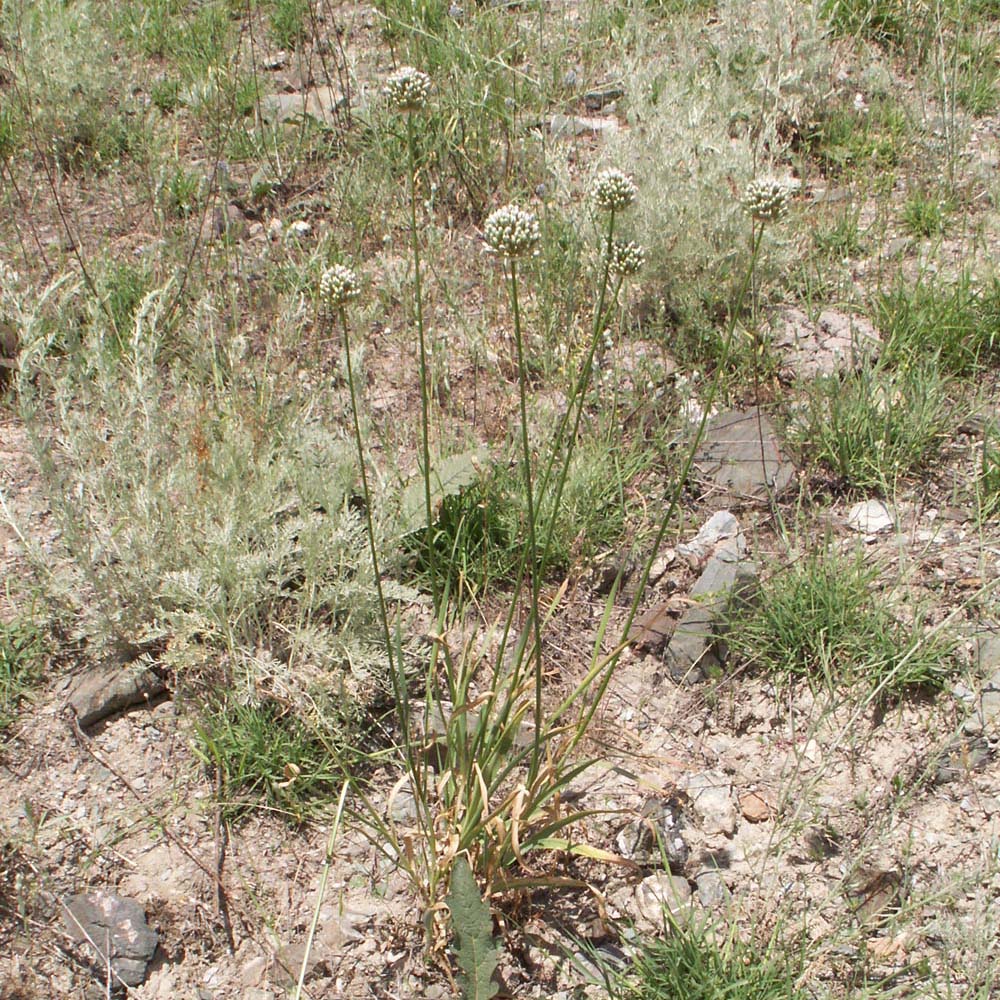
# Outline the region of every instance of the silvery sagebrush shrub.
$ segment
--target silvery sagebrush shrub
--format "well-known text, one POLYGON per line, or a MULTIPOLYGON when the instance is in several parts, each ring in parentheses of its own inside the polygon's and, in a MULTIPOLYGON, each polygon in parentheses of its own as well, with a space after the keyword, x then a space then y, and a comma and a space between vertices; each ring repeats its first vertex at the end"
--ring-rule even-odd
MULTIPOLYGON (((797 125, 811 120, 833 91, 835 53, 828 40, 828 30, 813 5, 780 0, 761 0, 737 6, 728 0, 721 7, 717 25, 707 28, 678 21, 672 29, 659 23, 656 32, 640 31, 643 12, 637 12, 636 45, 620 75, 631 80, 628 113, 636 127, 608 139, 607 160, 634 177, 644 196, 630 212, 630 234, 644 246, 651 279, 661 276, 667 283, 667 297, 674 307, 697 309, 703 299, 729 298, 745 273, 751 251, 742 196, 745 184, 760 173, 759 165, 766 159, 780 162, 797 125), (666 63, 652 55, 648 44, 663 45, 662 32, 673 30, 676 36, 670 46, 679 59, 666 63)), ((756 271, 765 288, 792 273, 793 254, 788 235, 771 226, 756 271)))
POLYGON ((95 657, 112 648, 153 649, 178 673, 209 663, 226 663, 238 696, 248 703, 267 691, 342 746, 358 723, 388 698, 390 682, 365 525, 352 503, 358 470, 350 440, 325 420, 314 399, 303 399, 277 376, 246 371, 247 360, 217 350, 214 308, 204 299, 189 320, 187 353, 168 367, 160 360, 169 289, 158 288, 146 295, 138 309, 129 354, 111 360, 81 340, 57 355, 29 343, 20 383, 21 404, 61 533, 59 558, 40 567, 39 578, 62 601, 77 632, 95 657))

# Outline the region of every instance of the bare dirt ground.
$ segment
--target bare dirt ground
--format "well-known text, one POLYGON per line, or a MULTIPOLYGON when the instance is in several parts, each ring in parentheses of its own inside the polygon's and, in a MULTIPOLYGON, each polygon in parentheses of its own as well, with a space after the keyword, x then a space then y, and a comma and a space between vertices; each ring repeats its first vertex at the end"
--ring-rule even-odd
MULTIPOLYGON (((995 867, 1000 831, 1000 782, 992 753, 996 719, 983 720, 978 689, 963 687, 885 711, 847 698, 842 703, 738 675, 695 688, 664 680, 659 659, 630 652, 619 669, 593 733, 602 762, 578 782, 584 805, 602 811, 578 835, 618 854, 657 806, 676 806, 686 847, 678 870, 694 896, 682 905, 706 914, 734 901, 746 921, 795 913, 818 948, 814 972, 818 978, 840 978, 858 957, 838 942, 860 924, 871 956, 887 976, 939 958, 953 925, 989 921, 1000 885, 995 867), (897 928, 894 914, 916 907, 897 928)), ((210 777, 190 749, 182 707, 169 697, 119 714, 83 734, 65 701, 75 669, 67 663, 21 715, 4 747, 0 791, 4 836, 3 890, 22 907, 5 933, 6 955, 0 962, 6 997, 97 997, 107 987, 67 928, 64 901, 74 893, 101 888, 140 900, 161 943, 145 984, 128 991, 132 997, 267 998, 284 997, 297 977, 316 900, 328 829, 321 823, 297 830, 265 812, 226 829, 219 821, 210 777)), ((421 960, 421 937, 406 885, 375 848, 350 827, 336 847, 303 995, 318 997, 443 996, 448 982, 421 960)), ((653 859, 588 870, 591 891, 531 904, 509 926, 516 946, 504 972, 513 995, 570 996, 582 973, 563 957, 577 939, 608 948, 630 923, 656 929, 641 894, 653 859)), ((916 588, 942 597, 938 613, 964 619, 974 676, 985 682, 998 665, 997 639, 973 635, 982 624, 966 595, 997 575, 997 549, 971 533, 961 513, 911 503, 898 512, 900 528, 869 538, 870 553, 889 564, 906 563, 916 588)), ((9 415, 4 420, 3 494, 11 512, 39 544, 52 544, 21 429, 9 415)), ((742 513, 754 558, 765 563, 776 548, 770 515, 749 508, 742 513)), ((857 542, 842 506, 826 510, 827 526, 848 546, 857 542)), ((675 564, 658 584, 661 593, 686 591, 692 571, 675 564)), ((22 572, 16 538, 7 527, 3 555, 6 574, 22 572)))

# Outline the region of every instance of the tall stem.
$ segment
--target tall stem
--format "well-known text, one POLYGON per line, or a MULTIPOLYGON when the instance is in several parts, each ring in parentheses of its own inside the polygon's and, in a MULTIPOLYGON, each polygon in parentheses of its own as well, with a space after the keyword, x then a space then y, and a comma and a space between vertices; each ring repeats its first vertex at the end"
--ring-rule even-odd
POLYGON ((528 553, 528 577, 531 606, 528 626, 534 653, 534 691, 535 695, 534 718, 535 728, 529 784, 537 774, 540 755, 542 724, 542 686, 543 678, 539 607, 539 587, 536 536, 536 518, 531 470, 531 453, 528 432, 527 401, 526 387, 527 377, 520 317, 516 259, 509 260, 509 278, 515 339, 517 352, 521 431, 522 465, 527 507, 528 553))
POLYGON ((411 249, 414 265, 414 295, 419 347, 421 409, 421 442, 426 524, 425 533, 432 597, 436 622, 441 613, 434 538, 430 478, 431 472, 429 436, 429 371, 422 301, 422 274, 416 212, 416 160, 415 137, 411 114, 406 114, 407 141, 409 164, 408 179, 411 249))
MULTIPOLYGON (((582 415, 582 400, 586 393, 592 371, 593 359, 605 318, 610 257, 616 214, 612 211, 610 215, 604 265, 602 269, 598 300, 588 352, 566 409, 560 418, 550 445, 545 467, 542 473, 538 493, 541 498, 547 494, 554 467, 563 443, 567 426, 572 417, 574 423, 570 441, 575 442, 582 415), (581 401, 574 414, 574 407, 577 400, 581 401)), ((555 520, 568 473, 569 462, 573 454, 570 447, 563 463, 553 502, 550 506, 551 513, 549 523, 546 529, 540 564, 544 571, 554 534, 555 520)), ((502 660, 506 647, 506 638, 509 634, 515 610, 512 604, 508 612, 499 651, 498 658, 502 660)), ((518 575, 518 587, 523 577, 524 559, 522 558, 518 575)))
MULTIPOLYGON (((553 505, 553 515, 547 529, 542 558, 544 565, 550 550, 555 528, 555 513, 559 508, 580 426, 586 396, 592 374, 594 355, 610 309, 606 308, 615 223, 615 213, 613 209, 609 216, 608 229, 597 306, 595 311, 590 344, 568 407, 559 424, 552 445, 543 481, 543 491, 547 491, 553 467, 558 458, 564 439, 568 441, 565 458, 560 469, 553 505), (565 437, 566 426, 575 408, 570 436, 565 437)), ((620 278, 611 299, 615 302, 622 285, 620 278)))
POLYGON ((383 589, 377 548, 375 542, 374 521, 372 513, 372 500, 367 473, 351 353, 349 333, 345 310, 342 306, 339 311, 342 327, 353 428, 360 469, 368 543, 377 592, 380 614, 396 705, 402 706, 405 695, 405 684, 397 672, 392 653, 392 642, 388 619, 387 605, 383 589))
POLYGON ((648 581, 652 566, 678 505, 681 493, 690 473, 698 447, 704 435, 721 379, 729 360, 738 319, 755 272, 765 226, 761 224, 754 234, 751 259, 737 295, 728 323, 717 375, 710 385, 702 406, 702 414, 693 440, 688 449, 682 470, 671 494, 670 502, 658 529, 652 548, 652 554, 645 564, 622 633, 627 634, 633 622, 648 581))

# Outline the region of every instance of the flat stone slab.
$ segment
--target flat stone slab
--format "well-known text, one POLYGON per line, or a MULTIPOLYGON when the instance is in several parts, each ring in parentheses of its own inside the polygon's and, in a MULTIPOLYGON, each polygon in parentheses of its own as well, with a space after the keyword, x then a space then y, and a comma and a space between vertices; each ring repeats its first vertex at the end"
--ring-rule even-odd
POLYGON ((871 322, 863 317, 851 315, 834 310, 823 310, 815 323, 800 309, 790 308, 783 311, 779 319, 780 331, 772 340, 772 347, 782 360, 782 374, 788 379, 810 379, 823 375, 833 375, 856 369, 865 363, 877 358, 881 345, 881 337, 871 322))
POLYGON ((117 664, 95 668, 82 675, 75 683, 68 696, 68 700, 77 717, 79 725, 85 729, 107 717, 132 706, 146 703, 167 691, 166 680, 160 671, 147 663, 117 664))
POLYGON ((848 526, 854 530, 867 535, 873 535, 894 528, 896 524, 896 518, 885 502, 881 500, 869 500, 856 503, 848 513, 846 522, 848 526))
POLYGON ((266 121, 281 123, 294 120, 307 116, 326 124, 336 124, 339 117, 346 113, 348 105, 345 97, 335 88, 328 86, 319 86, 303 91, 291 93, 281 93, 265 97, 261 103, 262 118, 266 121))
POLYGON ((708 483, 716 487, 724 501, 735 499, 740 500, 762 501, 778 495, 791 483, 795 473, 795 466, 783 457, 776 432, 769 419, 755 407, 747 410, 725 412, 711 419, 695 456, 695 464, 708 483))
POLYGON ((582 136, 596 136, 616 133, 620 127, 618 120, 612 117, 580 116, 573 116, 562 114, 554 114, 548 121, 548 128, 553 137, 559 139, 569 139, 582 136))
POLYGON ((96 891, 73 896, 64 901, 63 921, 70 936, 79 944, 87 945, 91 951, 96 951, 94 973, 103 978, 109 965, 115 977, 127 986, 136 987, 145 981, 148 966, 158 946, 158 934, 148 926, 143 908, 135 901, 105 891, 96 891))
POLYGON ((649 876, 636 886, 634 898, 634 914, 640 927, 646 930, 661 931, 667 927, 670 919, 682 921, 691 914, 692 891, 686 879, 681 876, 664 873, 658 873, 649 876))
POLYGON ((628 634, 627 641, 641 649, 654 653, 660 651, 673 633, 679 616, 678 612, 673 602, 665 601, 655 606, 636 618, 628 634))
POLYGON ((709 770, 685 776, 679 783, 679 787, 686 791, 690 798, 694 812, 701 822, 702 827, 707 834, 721 834, 730 837, 734 834, 737 822, 737 812, 732 796, 732 788, 730 780, 721 770, 709 770))
POLYGON ((692 684, 699 683, 718 670, 727 657, 724 633, 727 616, 737 602, 753 600, 756 593, 758 574, 756 565, 748 558, 746 541, 736 518, 728 511, 717 511, 690 541, 677 548, 693 567, 701 567, 701 573, 691 588, 689 596, 695 602, 681 611, 674 599, 660 602, 636 619, 628 635, 628 642, 652 654, 663 650, 663 659, 668 676, 677 683, 692 684))

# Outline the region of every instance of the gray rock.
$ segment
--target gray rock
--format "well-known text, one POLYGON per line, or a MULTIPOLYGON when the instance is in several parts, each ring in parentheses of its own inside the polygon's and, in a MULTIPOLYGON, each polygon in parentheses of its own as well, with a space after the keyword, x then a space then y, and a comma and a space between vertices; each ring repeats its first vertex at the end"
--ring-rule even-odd
POLYGON ((729 510, 722 510, 714 513, 689 542, 679 544, 676 551, 694 566, 700 566, 709 555, 713 553, 720 543, 733 540, 741 557, 746 551, 746 544, 736 517, 729 510))
POLYGON ((156 668, 145 662, 140 661, 132 664, 117 664, 104 666, 88 671, 76 681, 68 696, 69 703, 76 715, 80 726, 86 728, 115 713, 135 705, 147 703, 167 690, 165 678, 156 668))
POLYGON ((984 685, 980 698, 980 715, 983 726, 995 734, 1000 728, 1000 672, 996 672, 984 685))
POLYGON ((664 662, 668 676, 676 683, 687 684, 700 683, 720 670, 722 663, 718 641, 716 616, 710 607, 694 607, 685 612, 671 636, 664 653, 664 662))
POLYGON ((730 893, 717 870, 703 872, 696 876, 697 893, 699 902, 704 908, 713 909, 719 907, 726 901, 730 893))
POLYGON ((557 114, 552 116, 548 121, 549 131, 554 138, 561 139, 575 138, 586 135, 595 136, 606 134, 612 134, 618 131, 619 125, 617 119, 609 117, 585 117, 557 114))
POLYGON ((738 602, 750 602, 756 593, 758 575, 755 563, 743 558, 746 552, 746 543, 732 515, 727 512, 720 512, 708 522, 720 518, 718 528, 725 522, 727 533, 719 535, 720 540, 690 592, 700 602, 682 615, 669 640, 664 656, 667 673, 677 683, 698 683, 722 667, 729 654, 724 641, 725 622, 738 602), (731 532, 729 518, 735 526, 735 533, 731 532))
POLYGON ((335 124, 348 109, 347 98, 332 86, 320 86, 294 93, 283 93, 266 96, 261 103, 261 113, 265 121, 277 123, 294 121, 302 117, 309 117, 325 124, 335 124))
POLYGON ((69 897, 64 903, 63 920, 69 934, 75 941, 96 951, 95 974, 103 976, 109 963, 115 977, 129 987, 140 986, 145 980, 148 966, 158 946, 158 935, 147 924, 143 907, 134 901, 101 890, 69 897))
POLYGON ((772 340, 772 347, 782 361, 782 374, 789 379, 812 379, 821 375, 833 375, 856 369, 878 356, 881 340, 879 333, 867 319, 831 310, 823 311, 815 324, 802 310, 790 308, 783 311, 779 319, 782 329, 772 340))
POLYGON ((716 770, 709 770, 685 776, 678 785, 686 790, 691 800, 692 808, 706 834, 723 834, 731 837, 736 830, 737 812, 732 796, 732 788, 729 779, 723 772, 716 770))
POLYGON ((213 211, 210 237, 212 240, 227 239, 236 241, 245 237, 247 233, 247 226, 246 217, 240 207, 236 204, 231 202, 224 207, 218 207, 213 211))
POLYGON ((685 824, 681 807, 676 797, 663 798, 655 795, 646 801, 639 817, 622 828, 615 839, 618 852, 624 857, 640 864, 655 865, 665 865, 674 871, 682 870, 688 859, 690 851, 683 835, 685 824))
POLYGON ((755 407, 747 410, 725 412, 711 419, 695 456, 695 464, 709 485, 714 488, 717 500, 765 500, 782 493, 792 480, 795 472, 794 466, 783 458, 775 431, 769 419, 755 407))
POLYGON ((415 825, 418 818, 417 801, 410 787, 401 787, 391 798, 388 811, 390 819, 395 823, 408 826, 415 825))
POLYGON ((663 873, 657 873, 646 878, 636 887, 634 897, 634 908, 639 926, 652 930, 663 930, 669 923, 671 919, 682 920, 691 913, 692 890, 686 879, 680 876, 663 873))
POLYGON ((597 111, 602 109, 616 100, 624 96, 625 91, 620 85, 611 85, 605 87, 592 90, 585 94, 584 99, 584 105, 588 111, 597 111))
POLYGON ((936 784, 944 784, 965 779, 973 772, 985 770, 992 760, 992 754, 987 740, 980 736, 971 736, 966 739, 959 739, 949 744, 936 758, 934 779, 936 784))
MULTIPOLYGON (((978 638, 976 646, 976 662, 981 674, 990 674, 1000 669, 1000 634, 993 632, 984 632, 978 638)), ((996 678, 990 683, 999 683, 996 678)), ((1000 679, 1000 672, 996 675, 1000 679)))
POLYGON ((883 500, 870 500, 856 503, 848 513, 846 521, 847 526, 858 532, 869 535, 877 534, 895 527, 896 523, 895 517, 883 500))

